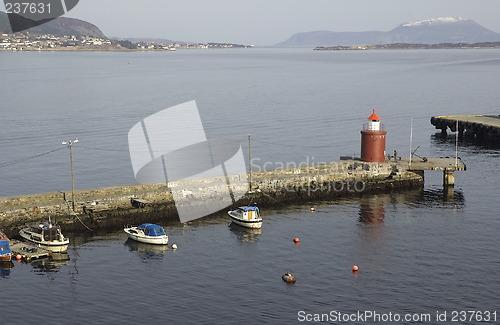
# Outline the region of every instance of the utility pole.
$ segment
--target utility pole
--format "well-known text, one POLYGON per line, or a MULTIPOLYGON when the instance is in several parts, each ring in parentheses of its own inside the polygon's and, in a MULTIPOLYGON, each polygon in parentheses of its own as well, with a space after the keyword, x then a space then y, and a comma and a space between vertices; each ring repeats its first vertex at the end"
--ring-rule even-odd
POLYGON ((251 142, 250 133, 248 136, 248 147, 249 171, 249 192, 253 191, 252 190, 252 171, 251 154, 251 145, 250 140, 251 142))
POLYGON ((63 141, 60 143, 63 145, 67 145, 69 149, 70 157, 71 178, 72 180, 72 208, 74 212, 75 210, 75 204, 74 185, 74 171, 73 164, 72 151, 72 147, 73 143, 77 143, 79 140, 76 138, 75 140, 63 141))
POLYGON ((457 117, 456 122, 456 127, 455 150, 455 170, 458 170, 458 147, 459 129, 459 122, 457 117))

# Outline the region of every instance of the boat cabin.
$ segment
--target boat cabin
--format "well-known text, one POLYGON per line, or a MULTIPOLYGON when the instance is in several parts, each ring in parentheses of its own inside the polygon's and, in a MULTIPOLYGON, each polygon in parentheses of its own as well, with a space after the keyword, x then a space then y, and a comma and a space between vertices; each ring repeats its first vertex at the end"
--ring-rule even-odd
POLYGON ((256 206, 242 206, 244 207, 239 207, 238 210, 241 211, 241 215, 242 219, 249 220, 256 219, 260 218, 259 212, 259 208, 256 206))
POLYGON ((41 224, 37 226, 31 226, 29 227, 29 231, 35 234, 38 234, 40 238, 47 242, 52 241, 57 241, 61 240, 62 234, 60 229, 58 226, 54 226, 50 224, 41 224))
POLYGON ((12 252, 9 241, 5 240, 0 240, 0 256, 7 256, 12 254, 12 252))

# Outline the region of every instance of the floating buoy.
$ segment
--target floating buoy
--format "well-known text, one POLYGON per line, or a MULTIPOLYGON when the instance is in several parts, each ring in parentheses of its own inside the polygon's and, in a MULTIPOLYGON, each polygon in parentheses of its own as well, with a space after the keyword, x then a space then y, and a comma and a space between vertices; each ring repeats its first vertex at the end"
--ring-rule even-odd
POLYGON ((172 249, 177 249, 177 245, 176 244, 172 244, 171 248, 172 246, 172 249))
POLYGON ((21 260, 22 258, 23 257, 19 254, 18 254, 15 256, 16 260, 21 260))
POLYGON ((353 273, 354 272, 357 272, 359 270, 358 266, 354 265, 352 268, 353 273))
POLYGON ((289 272, 285 273, 282 277, 282 280, 287 283, 294 283, 296 282, 296 278, 289 272))
POLYGON ((301 240, 297 237, 293 239, 294 243, 299 243, 300 241, 301 240))
POLYGON ((311 206, 310 211, 314 212, 316 210, 314 209, 316 208, 312 207, 311 206))

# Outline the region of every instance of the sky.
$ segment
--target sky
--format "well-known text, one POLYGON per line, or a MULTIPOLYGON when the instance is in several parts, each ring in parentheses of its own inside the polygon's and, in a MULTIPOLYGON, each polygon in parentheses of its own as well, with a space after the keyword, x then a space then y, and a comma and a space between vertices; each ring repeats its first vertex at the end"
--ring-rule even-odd
POLYGON ((85 20, 96 25, 109 37, 136 37, 163 38, 172 40, 192 42, 224 42, 251 45, 273 45, 285 40, 295 33, 320 30, 339 31, 388 31, 403 23, 433 18, 454 16, 472 19, 486 28, 500 33, 500 0, 251 0, 125 0, 80 0, 77 6, 64 16, 85 20))

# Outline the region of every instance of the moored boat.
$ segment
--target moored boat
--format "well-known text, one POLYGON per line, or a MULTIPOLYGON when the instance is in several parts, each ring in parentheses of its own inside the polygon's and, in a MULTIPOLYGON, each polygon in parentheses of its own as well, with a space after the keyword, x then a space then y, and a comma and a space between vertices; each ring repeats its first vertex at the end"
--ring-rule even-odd
POLYGON ((262 227, 262 219, 260 216, 260 209, 256 206, 241 206, 236 209, 228 211, 228 213, 232 222, 237 225, 248 228, 259 229, 262 227))
POLYGON ((21 229, 19 233, 21 237, 42 247, 53 252, 66 252, 68 248, 69 243, 69 239, 65 237, 62 233, 59 225, 53 224, 50 221, 48 222, 38 224, 28 225, 24 228, 21 229))
MULTIPOLYGON (((259 208, 255 205, 252 206, 248 205, 246 206, 241 206, 233 210, 228 211, 232 223, 242 227, 254 229, 260 229, 262 226, 262 219, 260 216, 260 212, 259 208)), ((256 193, 252 189, 252 169, 250 166, 249 175, 249 189, 248 193, 256 193)), ((251 138, 249 133, 248 138, 248 143, 249 161, 252 161, 251 156, 251 138)), ((257 189, 257 193, 261 191, 257 189)))
POLYGON ((10 242, 7 240, 0 240, 0 262, 7 262, 11 261, 12 257, 12 251, 10 246, 10 242))
POLYGON ((124 231, 130 239, 140 242, 150 244, 157 244, 164 245, 168 244, 168 236, 162 226, 150 223, 145 223, 138 226, 125 226, 124 231))

